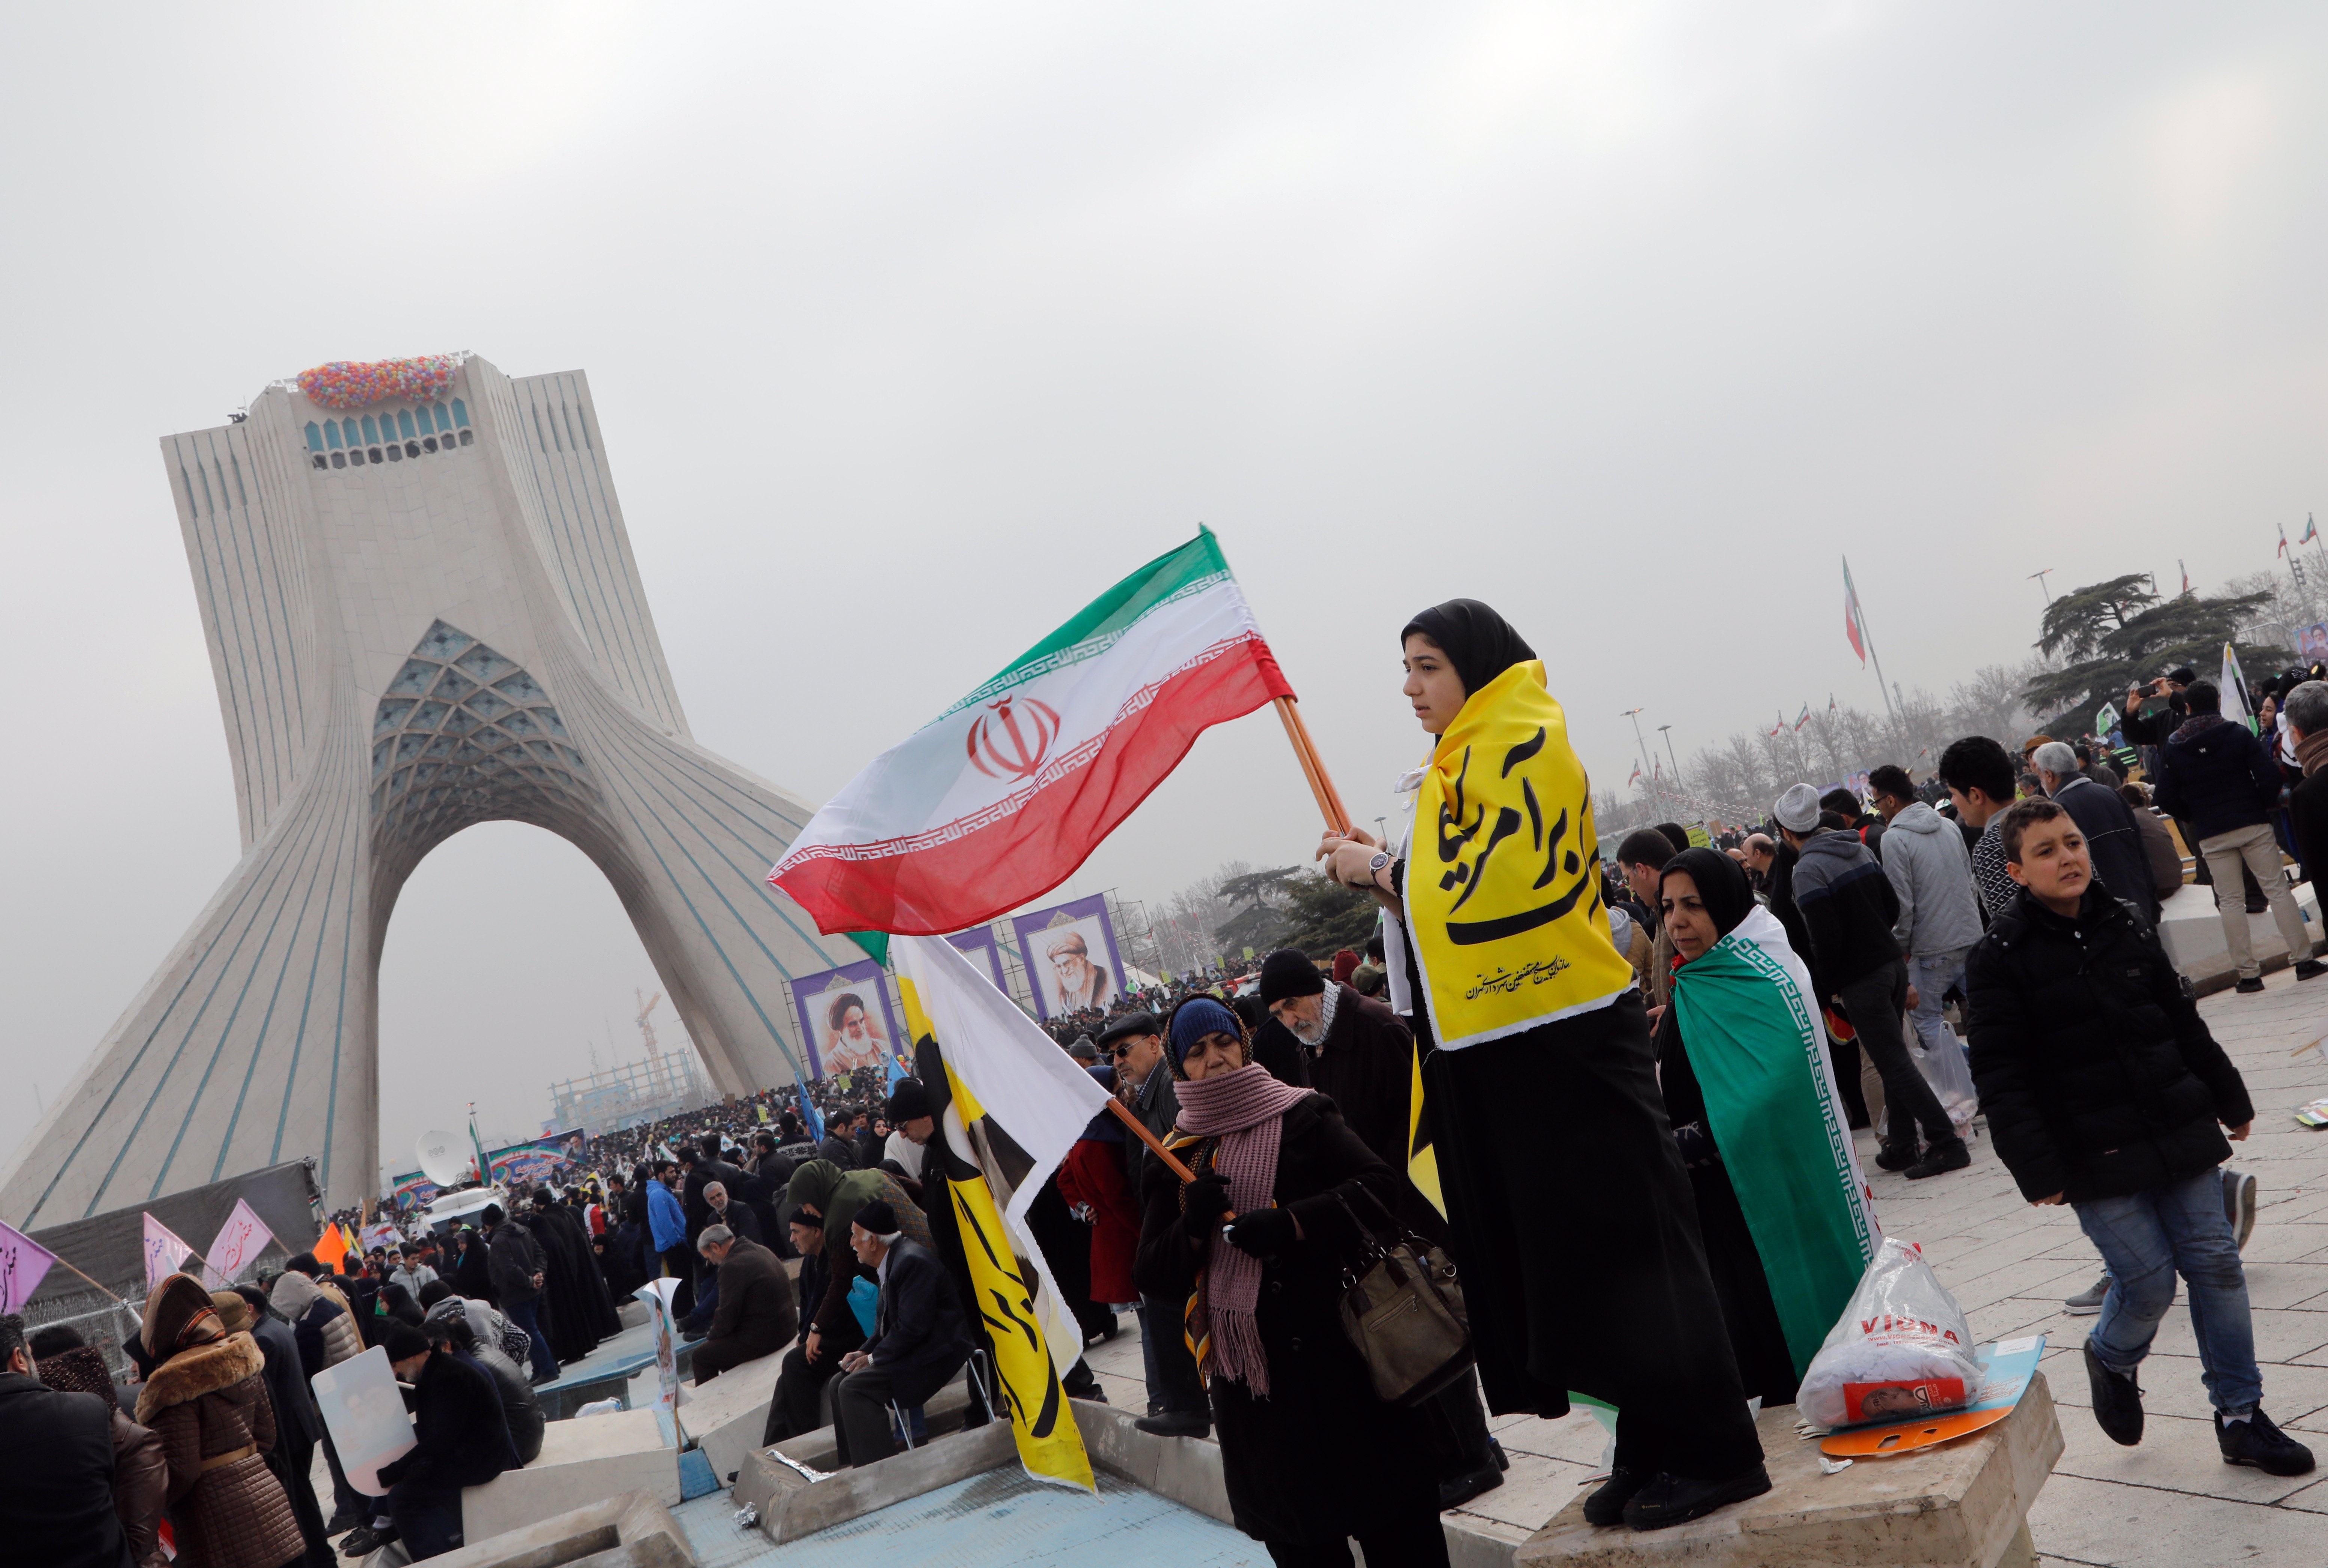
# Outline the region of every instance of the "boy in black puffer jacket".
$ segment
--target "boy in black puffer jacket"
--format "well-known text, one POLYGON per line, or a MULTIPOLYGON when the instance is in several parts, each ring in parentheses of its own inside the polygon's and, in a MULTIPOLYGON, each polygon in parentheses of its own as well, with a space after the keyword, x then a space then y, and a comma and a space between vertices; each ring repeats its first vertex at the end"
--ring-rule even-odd
POLYGON ((2001 822, 2008 873, 2022 890, 1972 952, 1967 971, 1972 1067, 1997 1151, 2032 1205, 2070 1204, 2108 1267, 2111 1285, 2084 1352, 2097 1422, 2119 1444, 2139 1442, 2144 1418, 2136 1374, 2173 1297, 2178 1271, 2191 1290, 2192 1316, 2223 1460, 2287 1476, 2310 1471, 2314 1457, 2264 1415, 2245 1279, 2216 1169, 2246 1135, 2254 1112, 2239 1072, 2206 1028, 2154 933, 2129 909, 2095 887, 2083 836, 2060 805, 2042 796, 2015 803, 2001 822))

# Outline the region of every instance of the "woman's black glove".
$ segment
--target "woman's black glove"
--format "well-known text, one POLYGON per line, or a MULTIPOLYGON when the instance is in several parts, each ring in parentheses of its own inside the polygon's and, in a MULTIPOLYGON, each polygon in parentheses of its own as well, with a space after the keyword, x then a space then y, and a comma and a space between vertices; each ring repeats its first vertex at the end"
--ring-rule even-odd
POLYGON ((1201 1242, 1207 1240, 1216 1228, 1220 1217, 1231 1210, 1226 1178, 1221 1175, 1209 1173, 1197 1178, 1185 1189, 1184 1231, 1191 1240, 1201 1242))
POLYGON ((1297 1240, 1296 1224, 1290 1209, 1271 1207, 1239 1217, 1228 1225, 1225 1237, 1231 1244, 1257 1258, 1265 1260, 1281 1255, 1291 1249, 1297 1240))

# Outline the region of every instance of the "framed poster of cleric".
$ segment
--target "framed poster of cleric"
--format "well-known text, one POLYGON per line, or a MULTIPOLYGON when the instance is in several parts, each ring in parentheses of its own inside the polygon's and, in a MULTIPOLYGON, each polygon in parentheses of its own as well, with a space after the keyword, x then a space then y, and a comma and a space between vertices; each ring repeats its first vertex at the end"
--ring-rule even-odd
POLYGON ((1047 1019, 1090 1008, 1105 1009, 1120 992, 1123 971, 1102 895, 1012 918, 1013 929, 1028 969, 1039 1016, 1047 1019))
POLYGON ((995 987, 1006 996, 1009 995, 999 943, 990 926, 981 925, 951 936, 947 940, 990 979, 995 987))
POLYGON ((812 1076, 825 1077, 885 1063, 896 1051, 902 1033, 891 1008, 880 964, 869 959, 793 981, 793 992, 812 1076))

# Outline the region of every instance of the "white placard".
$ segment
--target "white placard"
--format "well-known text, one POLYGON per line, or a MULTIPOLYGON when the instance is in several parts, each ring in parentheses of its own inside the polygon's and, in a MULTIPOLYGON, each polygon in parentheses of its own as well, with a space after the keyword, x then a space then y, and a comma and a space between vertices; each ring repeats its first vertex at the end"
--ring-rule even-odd
POLYGON ((658 1379, 657 1408, 675 1413, 685 1398, 679 1376, 676 1359, 678 1335, 671 1307, 671 1299, 681 1282, 675 1278, 662 1276, 635 1289, 634 1296, 648 1305, 654 1336, 658 1379))
POLYGON ((376 1346, 315 1376, 310 1383, 350 1485, 368 1497, 381 1497, 388 1489, 376 1474, 379 1467, 404 1455, 418 1445, 385 1347, 376 1346))

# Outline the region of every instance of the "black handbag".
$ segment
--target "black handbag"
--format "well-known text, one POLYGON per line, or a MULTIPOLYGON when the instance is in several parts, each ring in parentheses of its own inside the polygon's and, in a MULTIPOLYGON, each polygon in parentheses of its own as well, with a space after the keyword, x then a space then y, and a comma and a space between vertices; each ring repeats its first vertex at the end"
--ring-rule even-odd
POLYGON ((1407 1232, 1371 1192, 1366 1194, 1390 1224, 1394 1237, 1386 1242, 1361 1222, 1338 1191, 1336 1195, 1361 1237, 1359 1256, 1342 1270, 1343 1298, 1338 1310, 1344 1334, 1365 1363, 1375 1394, 1388 1404, 1413 1407, 1440 1392, 1474 1365, 1468 1315, 1455 1266, 1443 1250, 1407 1232))

